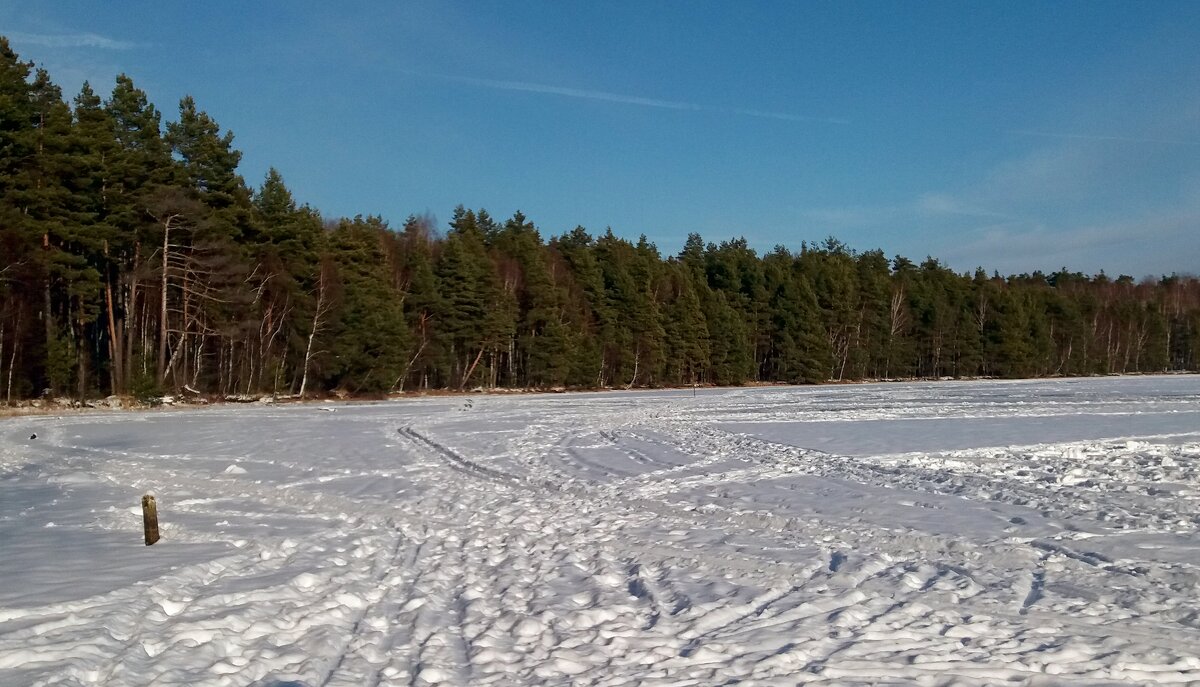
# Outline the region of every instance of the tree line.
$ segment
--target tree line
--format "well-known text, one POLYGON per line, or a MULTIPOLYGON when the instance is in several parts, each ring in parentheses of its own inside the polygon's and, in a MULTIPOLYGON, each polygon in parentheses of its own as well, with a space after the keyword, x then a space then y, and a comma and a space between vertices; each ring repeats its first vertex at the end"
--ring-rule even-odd
POLYGON ((1063 271, 1010 276, 956 273, 931 257, 919 264, 875 250, 858 252, 833 239, 758 255, 743 238, 713 244, 692 233, 677 255, 664 255, 644 237, 635 241, 578 227, 548 240, 520 211, 505 220, 459 206, 443 232, 427 217, 412 216, 395 228, 378 216, 330 219, 296 200, 274 168, 256 189, 242 179, 232 135, 187 96, 169 122, 126 74, 104 99, 86 83, 69 104, 45 71, 21 60, 0 37, 0 397, 7 401, 52 393, 82 397, 124 393, 147 397, 173 390, 209 394, 381 393, 417 389, 612 387, 988 376, 1019 377, 1197 370, 1200 345, 1200 280, 1179 275, 1141 281, 1063 271))

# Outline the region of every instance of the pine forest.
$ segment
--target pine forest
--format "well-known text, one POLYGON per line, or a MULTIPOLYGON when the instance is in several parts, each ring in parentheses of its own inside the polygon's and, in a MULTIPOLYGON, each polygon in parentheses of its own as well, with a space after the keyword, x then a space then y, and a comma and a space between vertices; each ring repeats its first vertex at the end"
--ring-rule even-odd
POLYGON ((548 238, 520 211, 505 220, 460 206, 444 227, 421 215, 395 225, 377 216, 326 217, 295 198, 274 168, 253 188, 239 174, 234 137, 188 96, 166 117, 126 75, 104 96, 87 84, 69 102, 45 71, 21 60, 0 37, 0 400, 11 402, 50 394, 78 398, 126 395, 149 399, 162 394, 318 396, 334 393, 369 395, 418 390, 618 388, 703 384, 798 383, 900 378, 1017 377, 1194 371, 1200 368, 1200 280, 1187 274, 1138 279, 1063 271, 1009 276, 955 272, 932 257, 919 262, 851 248, 833 238, 758 254, 741 238, 712 243, 693 233, 677 254, 664 254, 652 243, 579 227, 548 238))

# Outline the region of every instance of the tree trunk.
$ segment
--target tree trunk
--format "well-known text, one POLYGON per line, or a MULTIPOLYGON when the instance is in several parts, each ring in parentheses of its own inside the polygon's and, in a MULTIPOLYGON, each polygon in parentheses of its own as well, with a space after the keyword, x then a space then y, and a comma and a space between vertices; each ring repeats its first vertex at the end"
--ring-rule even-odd
POLYGON ((640 343, 635 350, 635 356, 634 367, 631 379, 626 388, 631 389, 636 382, 637 379, 640 361, 640 343))
POLYGON ((106 280, 105 291, 107 318, 107 322, 109 333, 109 339, 108 346, 110 358, 110 393, 115 394, 120 394, 124 387, 122 356, 123 348, 120 335, 117 329, 114 313, 113 298, 111 281, 106 280))
MULTIPOLYGON (((105 271, 105 298, 108 332, 109 336, 108 347, 110 359, 110 393, 118 394, 123 387, 122 344, 117 330, 114 309, 112 285, 111 265, 105 271)), ((108 240, 103 240, 103 251, 107 260, 109 254, 108 240)))
POLYGON ((325 277, 323 271, 318 278, 317 302, 315 306, 312 326, 307 341, 303 369, 303 374, 299 393, 300 399, 304 398, 306 390, 310 364, 313 354, 313 345, 315 337, 322 325, 321 319, 326 312, 327 306, 325 299, 325 277))
POLYGON ((474 360, 465 372, 461 381, 459 389, 461 391, 464 389, 474 370, 482 358, 485 351, 485 347, 481 347, 477 355, 474 360))
POLYGON ((89 353, 85 327, 86 323, 83 310, 83 302, 80 298, 77 324, 79 333, 76 340, 77 360, 77 395, 79 400, 83 400, 86 396, 87 388, 88 364, 89 353))
POLYGON ((137 271, 140 260, 140 242, 135 242, 134 259, 129 272, 130 285, 128 290, 125 294, 124 314, 126 321, 124 328, 124 335, 126 347, 122 366, 126 384, 122 386, 122 391, 126 391, 129 376, 133 368, 133 351, 141 333, 138 328, 137 307, 137 298, 138 286, 137 271))
POLYGON ((170 226, 174 216, 167 218, 164 224, 164 232, 161 264, 162 268, 161 283, 160 312, 159 335, 157 365, 157 381, 160 386, 164 383, 166 374, 166 360, 168 340, 168 311, 167 307, 168 299, 168 267, 170 226))
POLYGON ((410 372, 412 367, 418 359, 428 344, 428 339, 426 323, 428 316, 425 312, 421 314, 421 332, 422 338, 421 343, 417 350, 408 363, 402 373, 392 385, 391 390, 394 391, 398 385, 403 392, 403 383, 410 372))
MULTIPOLYGON (((45 339, 47 348, 53 345, 55 337, 55 329, 53 320, 52 309, 51 278, 48 273, 44 283, 43 298, 43 319, 45 339)), ((49 254, 49 235, 44 233, 43 240, 43 248, 47 255, 49 254)))
POLYGON ((12 398, 12 393, 13 379, 15 368, 15 364, 20 346, 20 341, 19 337, 21 326, 21 310, 18 306, 17 318, 14 327, 14 335, 13 350, 10 358, 6 391, 6 404, 11 404, 12 398))

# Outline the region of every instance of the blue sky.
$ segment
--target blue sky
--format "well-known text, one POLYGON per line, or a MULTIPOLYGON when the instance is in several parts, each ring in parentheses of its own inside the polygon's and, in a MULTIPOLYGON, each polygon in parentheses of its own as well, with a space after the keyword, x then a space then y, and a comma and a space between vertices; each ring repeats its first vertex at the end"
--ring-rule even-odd
POLYGON ((72 96, 85 78, 106 95, 117 72, 127 72, 171 120, 186 93, 236 136, 246 180, 257 186, 269 166, 277 166, 296 195, 329 216, 378 213, 397 225, 409 214, 431 213, 444 225, 454 205, 482 206, 501 219, 521 209, 549 236, 581 224, 598 234, 606 227, 631 238, 644 233, 666 253, 677 253, 689 231, 713 241, 743 235, 759 251, 835 236, 857 250, 880 249, 919 260, 931 254, 961 272, 979 266, 1004 273, 1059 269, 1141 276, 1200 270, 1200 2, 979 3, 863 3, 731 2, 198 3, 21 2, 0 6, 0 28, 23 58, 42 64, 72 96))

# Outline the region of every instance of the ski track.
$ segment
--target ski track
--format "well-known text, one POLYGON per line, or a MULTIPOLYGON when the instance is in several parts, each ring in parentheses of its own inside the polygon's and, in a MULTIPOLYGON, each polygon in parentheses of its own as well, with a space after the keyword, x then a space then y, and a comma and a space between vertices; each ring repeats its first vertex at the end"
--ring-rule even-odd
POLYGON ((137 578, 137 565, 97 550, 97 565, 128 572, 128 583, 89 584, 86 569, 57 572, 74 586, 0 606, 0 685, 253 685, 260 686, 587 684, 591 685, 834 684, 1186 684, 1200 681, 1200 436, 1184 422, 1172 432, 1059 443, 1015 439, 1005 445, 857 455, 807 448, 803 431, 786 443, 735 430, 737 423, 1013 418, 1144 413, 1185 418, 1200 402, 1196 377, 1025 383, 969 383, 691 392, 419 401, 339 406, 330 414, 310 406, 12 419, 0 423, 0 495, 53 488, 53 500, 0 506, 0 534, 10 532, 24 559, 38 561, 39 542, 22 523, 56 516, 55 526, 139 543, 138 493, 159 495, 165 541, 137 555, 179 555, 178 563, 137 578))

